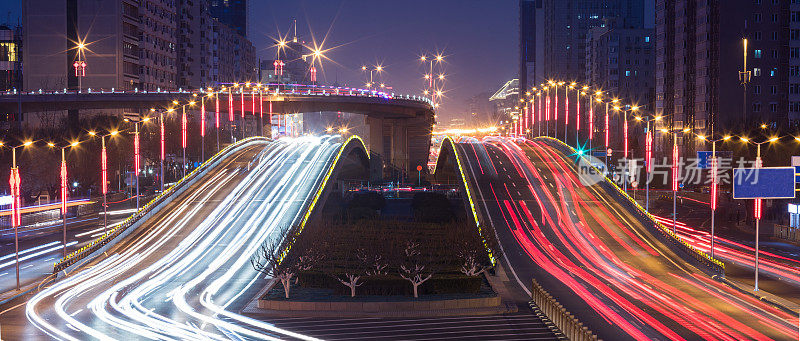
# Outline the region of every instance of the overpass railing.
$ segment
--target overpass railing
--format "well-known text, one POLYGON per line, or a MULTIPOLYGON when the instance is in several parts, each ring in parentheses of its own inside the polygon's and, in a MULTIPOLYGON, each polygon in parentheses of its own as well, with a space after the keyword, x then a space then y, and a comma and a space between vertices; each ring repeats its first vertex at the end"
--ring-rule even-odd
POLYGON ((261 141, 270 141, 266 138, 262 137, 252 137, 241 140, 239 143, 229 145, 221 150, 198 167, 143 206, 133 215, 127 218, 120 224, 111 229, 104 234, 83 247, 68 254, 60 260, 54 263, 53 272, 54 274, 66 269, 89 256, 107 245, 116 238, 120 236, 133 226, 148 217, 152 213, 171 196, 177 193, 185 187, 189 185, 205 171, 210 168, 217 165, 227 154, 238 150, 242 147, 252 142, 261 141))
POLYGON ((541 317, 549 319, 559 330, 564 338, 565 336, 567 340, 585 341, 594 340, 598 340, 598 337, 587 327, 568 311, 533 278, 531 289, 531 300, 529 304, 532 310, 536 313, 542 315, 541 317))
MULTIPOLYGON (((399 100, 406 100, 422 102, 434 106, 430 98, 416 95, 407 95, 391 93, 371 89, 367 89, 344 87, 337 87, 320 85, 286 84, 271 83, 261 85, 267 87, 263 94, 268 95, 299 95, 342 96, 372 97, 399 100)), ((133 90, 122 90, 114 88, 107 89, 105 88, 88 88, 84 91, 64 89, 60 91, 56 90, 46 90, 24 91, 20 93, 23 95, 64 95, 71 94, 75 95, 80 94, 84 95, 109 94, 163 94, 190 95, 196 93, 209 93, 204 89, 199 89, 195 90, 189 89, 167 90, 158 89, 154 91, 140 90, 137 88, 133 90)), ((15 96, 19 94, 16 89, 13 90, 0 92, 0 96, 15 96)), ((242 87, 235 93, 240 94, 243 90, 245 94, 259 94, 259 91, 248 91, 242 87)))
MULTIPOLYGON (((689 256, 688 260, 702 270, 718 275, 724 275, 725 266, 722 262, 704 252, 697 249, 685 241, 667 227, 658 221, 653 215, 648 212, 615 183, 606 177, 604 177, 604 181, 599 183, 605 190, 615 196, 618 202, 624 205, 631 212, 636 216, 638 220, 656 236, 660 240, 669 246, 678 251, 689 256)), ((556 148, 565 149, 567 153, 572 153, 577 155, 577 151, 572 147, 559 140, 549 137, 537 137, 537 139, 548 141, 556 146, 556 148)), ((596 168, 595 171, 600 172, 596 168)))

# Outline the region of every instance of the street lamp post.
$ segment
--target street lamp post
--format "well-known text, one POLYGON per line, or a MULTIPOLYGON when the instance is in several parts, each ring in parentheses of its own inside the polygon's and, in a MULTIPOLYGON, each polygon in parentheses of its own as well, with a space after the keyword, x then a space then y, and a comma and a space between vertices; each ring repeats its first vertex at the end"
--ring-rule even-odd
POLYGON ((69 144, 63 147, 58 147, 53 143, 47 143, 52 148, 59 148, 61 151, 61 166, 60 170, 61 192, 61 205, 63 241, 62 246, 62 256, 66 258, 66 248, 67 240, 66 242, 67 208, 68 188, 67 169, 65 155, 65 150, 68 148, 78 146, 78 141, 69 144))
POLYGON ((140 207, 140 188, 139 183, 140 161, 140 150, 139 127, 139 123, 146 123, 151 119, 148 117, 138 119, 130 119, 126 118, 125 121, 134 123, 135 130, 134 131, 134 174, 136 178, 136 194, 137 212, 140 207))
MULTIPOLYGON (((103 195, 104 220, 103 224, 104 230, 104 234, 108 233, 107 232, 107 215, 107 171, 107 154, 105 142, 105 137, 115 136, 119 133, 115 130, 106 135, 100 135, 101 141, 101 191, 103 195)), ((93 136, 97 135, 95 132, 91 131, 88 133, 93 136)), ((163 174, 163 162, 162 164, 162 176, 163 174)), ((162 192, 163 190, 163 179, 162 181, 162 192)))
MULTIPOLYGON (((182 172, 184 178, 186 175, 187 164, 186 161, 187 136, 187 129, 188 123, 186 111, 185 109, 188 104, 191 108, 195 105, 196 101, 191 101, 187 103, 182 105, 181 104, 181 109, 182 113, 181 118, 181 139, 183 154, 183 163, 182 167, 183 171, 182 172)), ((173 104, 179 105, 179 101, 173 101, 173 104)))
POLYGON ((710 192, 711 222, 711 231, 710 254, 712 258, 714 257, 715 241, 715 214, 717 203, 717 177, 718 161, 716 157, 716 143, 722 141, 726 141, 730 139, 730 136, 726 136, 721 139, 709 140, 704 136, 701 135, 697 138, 712 143, 712 151, 711 160, 712 164, 711 179, 712 183, 710 192))
MULTIPOLYGON (((25 141, 20 146, 11 147, 12 151, 12 165, 9 182, 11 190, 12 202, 11 222, 14 229, 15 247, 15 257, 16 279, 16 289, 20 291, 19 260, 19 249, 18 228, 21 224, 20 207, 21 209, 20 190, 20 184, 21 180, 19 174, 19 170, 16 163, 16 149, 20 147, 27 147, 33 144, 33 141, 25 141)), ((4 145, 4 143, 0 142, 0 147, 4 145)))
MULTIPOLYGON (((662 118, 662 116, 657 116, 650 118, 646 119, 645 153, 645 161, 646 177, 645 181, 646 187, 646 202, 645 209, 649 214, 649 184, 650 182, 649 175, 652 171, 652 146, 653 134, 651 128, 651 123, 655 121, 660 121, 662 118)), ((637 116, 634 118, 638 121, 644 120, 641 116, 637 116)))
MULTIPOLYGON (((759 282, 759 253, 760 225, 760 221, 762 213, 762 206, 761 198, 756 198, 754 201, 754 214, 756 222, 755 241, 755 279, 754 292, 759 290, 758 284, 759 282)), ((746 143, 751 143, 757 145, 757 152, 755 168, 761 168, 762 161, 761 158, 761 145, 774 142, 778 140, 778 137, 773 137, 765 141, 756 143, 749 139, 744 137, 740 137, 740 140, 746 143)))
POLYGON ((631 106, 630 109, 624 109, 618 106, 614 106, 614 111, 623 111, 623 132, 624 144, 623 159, 625 160, 623 172, 623 189, 627 195, 628 171, 629 166, 628 162, 629 142, 628 125, 627 112, 634 112, 638 111, 639 107, 637 106, 631 106))

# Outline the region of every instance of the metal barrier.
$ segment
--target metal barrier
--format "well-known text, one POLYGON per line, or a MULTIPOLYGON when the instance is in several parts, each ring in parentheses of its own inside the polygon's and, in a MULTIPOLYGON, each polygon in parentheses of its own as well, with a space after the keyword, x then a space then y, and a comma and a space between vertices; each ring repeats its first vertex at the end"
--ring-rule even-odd
POLYGON ((529 304, 532 310, 536 311, 538 309, 544 317, 552 323, 558 330, 555 334, 569 340, 583 341, 594 340, 598 340, 598 337, 574 316, 569 312, 533 278, 531 289, 531 300, 529 304))
MULTIPOLYGON (((632 213, 657 238, 678 253, 687 255, 684 260, 688 261, 702 270, 718 275, 724 276, 724 263, 712 257, 706 253, 695 248, 686 242, 664 225, 659 222, 648 212, 616 184, 606 177, 605 181, 598 183, 601 187, 616 197, 617 201, 632 213)), ((575 149, 554 138, 544 137, 537 138, 548 142, 556 148, 561 149, 568 154, 578 155, 575 149)))
POLYGON ((164 203, 169 197, 177 191, 183 189, 182 187, 190 185, 193 180, 206 170, 222 160, 223 156, 240 148, 252 142, 261 141, 270 141, 266 138, 262 137, 251 137, 242 140, 235 144, 229 145, 210 158, 199 167, 195 169, 172 186, 165 190, 152 200, 143 206, 133 215, 124 220, 121 224, 111 229, 110 231, 77 250, 72 252, 54 264, 53 273, 57 273, 75 264, 108 244, 114 239, 122 234, 129 228, 150 214, 152 210, 160 204, 164 203))
POLYGON ((782 239, 792 242, 800 242, 800 228, 793 227, 784 225, 774 224, 774 237, 782 239))

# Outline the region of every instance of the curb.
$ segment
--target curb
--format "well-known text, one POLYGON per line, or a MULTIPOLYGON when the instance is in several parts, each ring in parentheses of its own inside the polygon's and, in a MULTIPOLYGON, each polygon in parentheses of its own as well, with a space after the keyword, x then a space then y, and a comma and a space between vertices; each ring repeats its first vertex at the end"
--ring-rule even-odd
POLYGON ((792 315, 798 314, 798 311, 790 308, 776 301, 765 296, 759 295, 752 291, 745 289, 741 287, 735 282, 727 279, 727 278, 715 275, 711 278, 716 280, 740 292, 750 296, 758 300, 766 303, 771 305, 792 315))

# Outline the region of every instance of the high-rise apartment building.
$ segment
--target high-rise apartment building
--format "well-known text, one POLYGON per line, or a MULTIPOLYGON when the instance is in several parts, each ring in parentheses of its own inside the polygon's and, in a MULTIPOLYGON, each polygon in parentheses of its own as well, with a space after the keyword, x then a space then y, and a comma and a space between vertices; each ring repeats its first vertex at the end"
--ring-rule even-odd
POLYGON ((21 49, 22 44, 21 27, 11 28, 4 25, 0 25, 0 91, 7 91, 19 88, 19 83, 22 71, 21 66, 21 49))
POLYGON ((645 22, 644 9, 645 0, 520 0, 520 74, 523 75, 528 87, 541 83, 548 79, 560 79, 570 81, 583 81, 585 76, 586 36, 591 28, 608 26, 613 23, 626 27, 644 27, 645 22))
POLYGON ((598 27, 590 30, 587 36, 586 49, 586 68, 585 81, 601 89, 609 89, 615 97, 624 99, 625 103, 633 103, 652 110, 654 95, 654 69, 655 41, 652 29, 638 28, 624 28, 598 27))
POLYGON ((776 129, 786 127, 793 123, 789 120, 800 113, 800 32, 800 14, 794 17, 788 1, 768 0, 732 0, 728 1, 658 0, 656 7, 656 114, 670 115, 666 123, 678 128, 687 128, 707 134, 737 133, 766 123, 776 129), (792 24, 799 27, 793 31, 789 28, 792 24))
POLYGON ((247 0, 210 0, 210 7, 211 15, 222 23, 234 29, 239 34, 244 37, 247 37, 247 26, 248 22, 247 9, 247 0))

